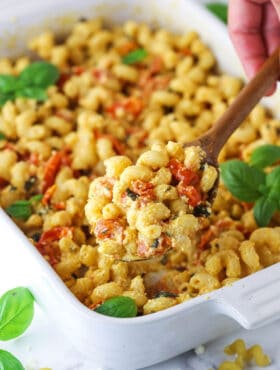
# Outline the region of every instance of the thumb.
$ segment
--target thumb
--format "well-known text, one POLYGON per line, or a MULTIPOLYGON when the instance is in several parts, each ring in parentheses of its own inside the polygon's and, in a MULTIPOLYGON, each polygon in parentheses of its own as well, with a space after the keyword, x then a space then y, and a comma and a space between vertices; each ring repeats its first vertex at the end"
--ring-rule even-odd
POLYGON ((271 0, 272 3, 277 13, 279 20, 280 18, 280 0, 271 0))

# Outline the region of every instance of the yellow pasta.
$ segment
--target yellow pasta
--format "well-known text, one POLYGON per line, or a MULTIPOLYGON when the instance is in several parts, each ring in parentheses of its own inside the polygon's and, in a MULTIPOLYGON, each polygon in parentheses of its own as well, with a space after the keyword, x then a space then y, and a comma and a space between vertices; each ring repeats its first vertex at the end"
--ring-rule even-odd
POLYGON ((236 357, 234 361, 225 361, 219 365, 218 370, 243 370, 246 366, 248 364, 253 360, 257 366, 264 367, 268 366, 270 364, 270 360, 268 356, 263 353, 263 348, 259 345, 254 345, 248 349, 246 349, 246 345, 243 339, 237 339, 232 343, 224 348, 224 353, 230 356, 235 355, 236 357))
POLYGON ((218 368, 218 370, 241 370, 244 369, 237 364, 233 362, 229 361, 224 361, 218 368))

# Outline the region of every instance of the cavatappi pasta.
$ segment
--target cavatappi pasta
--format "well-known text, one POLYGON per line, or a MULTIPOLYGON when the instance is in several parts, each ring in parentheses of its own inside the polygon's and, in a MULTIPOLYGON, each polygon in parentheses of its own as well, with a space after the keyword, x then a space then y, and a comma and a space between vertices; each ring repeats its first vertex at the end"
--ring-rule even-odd
POLYGON ((224 361, 219 365, 218 370, 241 370, 245 369, 248 364, 253 363, 262 368, 268 366, 271 362, 269 356, 264 353, 262 347, 258 344, 256 344, 247 349, 244 340, 238 339, 232 343, 224 348, 224 353, 230 356, 235 356, 235 361, 224 361))
POLYGON ((84 211, 96 237, 96 241, 102 254, 112 255, 116 259, 132 260, 134 258, 148 258, 163 255, 171 248, 182 250, 191 258, 196 245, 199 226, 198 216, 209 216, 211 210, 208 195, 214 187, 218 175, 216 168, 206 163, 206 155, 200 147, 192 146, 188 147, 184 150, 181 144, 170 142, 165 147, 160 144, 153 144, 151 149, 140 155, 134 166, 127 156, 114 156, 104 161, 106 172, 105 176, 97 178, 90 184, 89 200, 84 211))
MULTIPOLYGON (((47 89, 48 99, 44 102, 19 98, 4 105, 0 113, 0 132, 4 135, 0 141, 0 204, 5 209, 20 200, 29 200, 40 193, 44 198, 31 203, 32 213, 26 220, 13 219, 52 266, 72 292, 88 307, 93 308, 108 298, 121 295, 132 297, 137 304, 139 314, 147 314, 161 310, 233 282, 280 260, 280 217, 276 214, 268 228, 257 228, 250 205, 235 200, 221 183, 210 217, 199 222, 202 233, 194 247, 173 249, 163 257, 157 257, 148 261, 128 262, 116 261, 114 256, 119 246, 102 239, 102 248, 98 245, 84 211, 88 197, 94 189, 97 203, 87 210, 88 217, 97 212, 102 219, 114 219, 118 217, 119 205, 111 202, 113 184, 110 179, 112 174, 119 174, 121 179, 127 168, 141 165, 147 169, 148 151, 160 148, 172 158, 180 160, 180 154, 173 152, 178 146, 169 142, 181 144, 191 141, 207 130, 224 111, 243 85, 238 79, 218 72, 213 54, 194 31, 181 35, 175 35, 163 29, 153 30, 146 25, 130 21, 111 29, 104 27, 100 20, 90 20, 77 23, 63 42, 57 40, 52 32, 46 32, 32 40, 28 47, 40 57, 56 65, 60 71, 59 83, 47 89), (132 51, 144 48, 147 56, 139 63, 125 64, 122 58, 132 51)), ((221 153, 220 161, 236 157, 248 160, 253 149, 264 143, 279 144, 280 121, 272 118, 264 108, 257 106, 242 125, 232 136, 221 153)), ((168 169, 160 164, 163 156, 156 160, 151 179, 159 189, 157 196, 163 200, 163 189, 168 187, 168 169)), ((0 60, 0 73, 16 75, 30 63, 30 58, 23 56, 13 61, 5 58, 0 60)), ((189 206, 188 201, 183 203, 176 195, 172 205, 174 216, 189 206)), ((148 239, 159 237, 159 229, 152 223, 148 231, 148 239)), ((210 186, 212 175, 210 169, 203 186, 210 186)), ((172 198, 177 189, 172 188, 165 193, 172 198)), ((128 189, 135 193, 128 178, 128 189)), ((183 216, 196 221, 191 214, 183 216)))

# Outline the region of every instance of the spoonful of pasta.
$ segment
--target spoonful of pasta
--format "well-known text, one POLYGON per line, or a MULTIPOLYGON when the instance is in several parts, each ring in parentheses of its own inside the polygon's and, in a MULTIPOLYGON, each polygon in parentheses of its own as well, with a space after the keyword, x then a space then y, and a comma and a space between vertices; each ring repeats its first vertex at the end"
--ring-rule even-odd
POLYGON ((134 165, 127 156, 117 156, 109 158, 105 162, 106 172, 105 176, 97 178, 92 182, 89 192, 89 199, 85 209, 87 219, 95 236, 101 253, 113 256, 116 260, 129 261, 142 260, 164 255, 172 248, 180 249, 191 255, 199 234, 201 217, 208 217, 211 212, 211 205, 215 197, 219 182, 218 157, 220 151, 232 133, 236 130, 259 101, 278 78, 280 73, 279 49, 265 63, 257 75, 244 87, 234 101, 222 116, 212 127, 209 131, 195 141, 183 145, 173 142, 168 142, 166 146, 156 144, 152 146, 150 150, 142 153, 134 165))

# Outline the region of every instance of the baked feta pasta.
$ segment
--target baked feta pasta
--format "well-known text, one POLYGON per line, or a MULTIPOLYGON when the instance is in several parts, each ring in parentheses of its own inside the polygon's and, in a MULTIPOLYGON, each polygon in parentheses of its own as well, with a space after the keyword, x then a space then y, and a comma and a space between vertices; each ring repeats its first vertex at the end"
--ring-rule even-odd
MULTIPOLYGON (((258 228, 253 215, 252 204, 236 200, 221 182, 210 213, 209 200, 218 172, 204 160, 204 154, 196 147, 184 148, 184 144, 192 141, 207 131, 226 109, 242 87, 240 79, 219 72, 212 52, 194 31, 177 36, 164 29, 151 29, 147 25, 129 21, 120 26, 106 27, 101 20, 78 21, 63 42, 50 31, 37 36, 27 46, 41 63, 35 63, 25 55, 13 60, 0 58, 0 205, 15 222, 78 299, 92 310, 114 297, 128 297, 134 301, 139 315, 157 312, 231 283, 279 261, 280 257, 280 218, 277 211, 267 227, 258 228), (30 70, 44 68, 37 80, 30 79, 30 70), (133 256, 149 260, 125 262, 133 256)), ((226 144, 219 158, 220 162, 236 158, 248 162, 253 150, 263 144, 280 145, 279 133, 280 121, 274 118, 261 106, 257 106, 226 144)))
POLYGON ((197 146, 186 147, 185 151, 180 143, 168 142, 166 148, 160 144, 153 144, 151 149, 141 154, 134 166, 128 157, 124 156, 111 157, 104 162, 106 170, 105 176, 95 179, 90 186, 89 199, 85 209, 87 218, 94 232, 101 253, 111 255, 118 259, 131 260, 135 258, 148 258, 165 254, 170 248, 181 249, 191 258, 197 241, 197 233, 199 229, 199 223, 198 216, 210 216, 210 204, 207 199, 217 180, 217 170, 212 166, 207 164, 205 152, 197 146))

